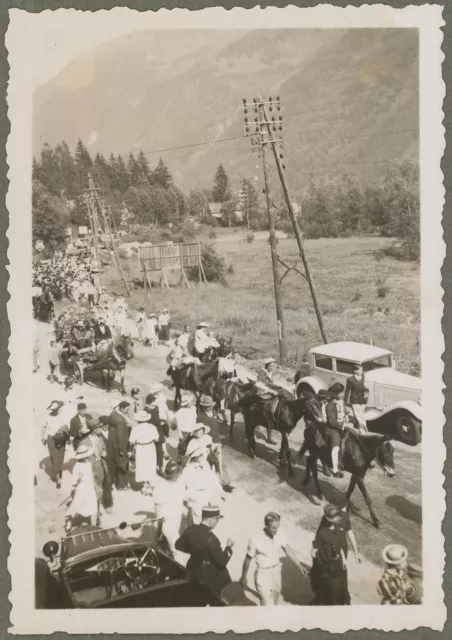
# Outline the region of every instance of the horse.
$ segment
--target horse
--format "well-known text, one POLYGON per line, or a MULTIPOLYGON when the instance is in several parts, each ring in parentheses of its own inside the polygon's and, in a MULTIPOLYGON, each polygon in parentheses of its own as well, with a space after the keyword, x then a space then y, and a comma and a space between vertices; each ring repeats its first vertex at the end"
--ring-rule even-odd
POLYGON ((243 384, 229 379, 219 378, 209 378, 203 388, 203 393, 212 397, 215 402, 216 411, 222 415, 224 423, 227 425, 226 410, 230 411, 229 439, 232 443, 233 437, 233 431, 235 423, 235 414, 241 413, 245 402, 258 392, 253 381, 243 384))
MULTIPOLYGON (((364 478, 373 460, 380 466, 384 473, 391 478, 395 477, 394 460, 394 448, 388 435, 372 434, 359 434, 350 428, 346 430, 341 443, 341 458, 344 469, 352 475, 346 495, 347 504, 350 508, 350 498, 357 484, 368 507, 375 528, 380 528, 380 522, 373 509, 371 500, 365 485, 364 478)), ((316 486, 318 499, 325 500, 318 481, 317 459, 330 465, 330 448, 326 443, 319 445, 319 441, 315 438, 309 438, 303 446, 302 450, 306 447, 309 452, 303 486, 308 487, 311 472, 316 486)))
POLYGON ((124 381, 126 364, 134 355, 132 339, 128 336, 120 336, 115 342, 111 341, 106 342, 97 352, 94 357, 94 360, 82 365, 78 360, 75 364, 75 369, 82 385, 84 377, 84 372, 101 371, 101 385, 106 388, 107 392, 111 392, 112 386, 116 371, 120 371, 121 376, 120 380, 122 396, 126 394, 124 381), (103 373, 106 372, 106 380, 103 373))
POLYGON ((181 390, 185 390, 193 392, 199 405, 200 394, 205 383, 211 377, 217 378, 219 374, 219 367, 220 359, 202 364, 191 363, 181 369, 175 369, 169 368, 167 372, 171 378, 175 387, 175 392, 174 405, 176 410, 180 407, 181 397, 181 390))
POLYGON ((282 438, 279 459, 281 469, 287 462, 288 473, 289 477, 293 477, 294 473, 291 460, 291 456, 288 437, 305 413, 306 407, 306 399, 302 398, 291 400, 278 396, 269 401, 253 395, 243 402, 242 413, 244 419, 245 431, 248 443, 249 454, 251 458, 255 458, 256 446, 254 431, 257 426, 270 427, 280 432, 282 438))
POLYGON ((222 358, 230 356, 234 357, 234 349, 232 345, 232 337, 228 339, 219 336, 217 340, 220 346, 216 347, 211 347, 207 348, 205 352, 201 355, 195 354, 199 359, 202 363, 206 363, 211 362, 219 358, 222 358))

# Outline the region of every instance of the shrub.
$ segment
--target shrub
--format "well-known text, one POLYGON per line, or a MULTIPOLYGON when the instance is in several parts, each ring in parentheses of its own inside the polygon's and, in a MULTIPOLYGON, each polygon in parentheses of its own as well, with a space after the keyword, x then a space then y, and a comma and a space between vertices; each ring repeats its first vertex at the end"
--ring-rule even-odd
POLYGON ((235 272, 234 265, 232 263, 228 266, 227 270, 227 274, 229 275, 233 275, 235 272))
POLYGON ((359 301, 362 297, 362 294, 359 292, 355 292, 352 298, 351 302, 355 302, 359 301))
POLYGON ((209 231, 208 236, 209 239, 215 239, 217 238, 217 234, 213 229, 209 231))
POLYGON ((245 238, 247 243, 251 243, 255 240, 255 236, 254 233, 250 232, 248 232, 245 238))
MULTIPOLYGON (((206 279, 209 282, 218 282, 227 287, 226 274, 226 265, 225 260, 219 253, 214 243, 203 243, 201 246, 201 259, 206 279)), ((188 277, 193 280, 198 280, 198 267, 193 267, 187 270, 188 277)))
POLYGON ((377 295, 378 298, 385 298, 388 293, 390 292, 390 288, 387 284, 386 282, 386 278, 382 278, 380 277, 376 279, 377 295))

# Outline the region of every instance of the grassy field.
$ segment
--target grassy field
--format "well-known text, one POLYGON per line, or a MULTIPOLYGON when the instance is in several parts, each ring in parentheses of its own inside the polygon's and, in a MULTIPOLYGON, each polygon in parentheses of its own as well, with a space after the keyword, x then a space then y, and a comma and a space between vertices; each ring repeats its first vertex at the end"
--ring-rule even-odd
MULTIPOLYGON (((400 370, 415 374, 420 373, 420 347, 419 343, 420 313, 419 265, 405 263, 381 256, 380 250, 391 241, 376 237, 307 240, 306 247, 324 319, 328 341, 352 340, 370 343, 393 350, 400 370)), ((163 306, 168 305, 175 328, 187 323, 193 326, 201 319, 207 320, 217 334, 232 336, 239 352, 252 358, 262 358, 268 355, 278 356, 278 348, 270 252, 266 232, 256 233, 253 242, 247 243, 245 232, 220 229, 214 242, 228 264, 233 265, 234 273, 228 276, 228 287, 215 284, 194 286, 189 290, 181 288, 163 289, 155 288, 147 292, 147 301, 143 291, 135 291, 130 301, 130 308, 137 308, 143 304, 148 311, 159 312, 163 306)), ((308 349, 322 342, 307 283, 296 272, 291 272, 283 281, 284 314, 290 366, 295 367, 303 362, 308 349)), ((298 259, 298 250, 295 239, 280 239, 277 246, 281 259, 293 262, 298 259)), ((130 274, 136 275, 137 265, 131 260, 129 264, 130 274)))

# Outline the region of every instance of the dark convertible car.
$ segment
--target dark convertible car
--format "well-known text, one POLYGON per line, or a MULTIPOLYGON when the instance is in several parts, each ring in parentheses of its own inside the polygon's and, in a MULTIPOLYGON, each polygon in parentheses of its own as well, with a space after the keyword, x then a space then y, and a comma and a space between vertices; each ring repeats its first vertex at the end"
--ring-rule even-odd
POLYGON ((227 602, 220 596, 212 593, 201 585, 191 580, 186 569, 167 554, 162 545, 161 520, 149 520, 137 525, 127 525, 123 522, 118 528, 104 529, 89 526, 74 530, 59 543, 51 542, 44 544, 43 553, 50 560, 36 559, 36 608, 49 609, 74 608, 137 608, 226 606, 227 602))

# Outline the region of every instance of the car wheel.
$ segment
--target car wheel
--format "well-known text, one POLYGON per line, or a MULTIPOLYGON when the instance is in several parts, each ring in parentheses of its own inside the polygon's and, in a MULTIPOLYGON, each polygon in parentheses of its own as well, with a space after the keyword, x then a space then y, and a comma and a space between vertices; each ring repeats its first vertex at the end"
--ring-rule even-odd
POLYGON ((314 391, 310 385, 306 383, 302 383, 304 384, 299 385, 296 392, 298 398, 299 398, 306 395, 310 393, 314 393, 314 391))
POLYGON ((408 445, 415 446, 422 440, 421 431, 421 422, 408 412, 402 412, 398 414, 396 421, 396 430, 399 440, 408 445))

